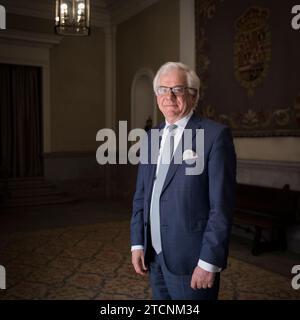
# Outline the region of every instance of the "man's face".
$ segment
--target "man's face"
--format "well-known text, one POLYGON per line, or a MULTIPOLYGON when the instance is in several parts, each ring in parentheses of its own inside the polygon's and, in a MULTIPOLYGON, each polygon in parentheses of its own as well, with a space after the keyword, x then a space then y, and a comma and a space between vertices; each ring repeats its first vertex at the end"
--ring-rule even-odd
MULTIPOLYGON (((160 110, 168 122, 173 123, 187 115, 193 108, 195 101, 196 97, 190 94, 186 88, 183 95, 175 95, 170 89, 168 93, 160 95, 157 95, 157 102, 160 110)), ((161 75, 159 81, 159 86, 172 88, 177 86, 182 87, 186 87, 187 85, 185 72, 175 69, 161 75)))

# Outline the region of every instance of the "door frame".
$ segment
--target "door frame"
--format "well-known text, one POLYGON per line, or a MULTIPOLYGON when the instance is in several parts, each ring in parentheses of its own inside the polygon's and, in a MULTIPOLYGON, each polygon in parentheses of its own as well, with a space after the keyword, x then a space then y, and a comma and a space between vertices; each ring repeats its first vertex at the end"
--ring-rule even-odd
MULTIPOLYGON (((132 82, 131 89, 131 127, 132 129, 136 128, 135 123, 135 119, 134 115, 137 108, 135 96, 136 88, 138 82, 140 78, 145 77, 149 79, 151 84, 153 81, 154 77, 154 73, 151 69, 145 68, 140 68, 135 74, 132 82)), ((154 127, 157 123, 157 114, 156 99, 154 95, 153 96, 153 101, 152 120, 153 125, 154 127)))
POLYGON ((61 42, 62 37, 55 36, 51 35, 19 31, 10 31, 8 30, 0 34, 0 63, 41 67, 42 71, 42 147, 43 153, 52 152, 51 137, 51 117, 50 94, 50 48, 61 42))

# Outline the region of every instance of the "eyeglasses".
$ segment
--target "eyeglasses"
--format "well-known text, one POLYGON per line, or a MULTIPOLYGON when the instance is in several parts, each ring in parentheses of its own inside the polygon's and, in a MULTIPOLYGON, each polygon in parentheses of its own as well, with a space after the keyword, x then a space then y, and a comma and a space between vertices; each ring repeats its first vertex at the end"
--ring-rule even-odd
POLYGON ((171 87, 159 86, 161 87, 157 87, 155 93, 160 96, 161 95, 166 95, 172 92, 175 96, 183 96, 185 93, 186 89, 188 89, 190 94, 195 94, 197 90, 193 88, 180 86, 171 87))

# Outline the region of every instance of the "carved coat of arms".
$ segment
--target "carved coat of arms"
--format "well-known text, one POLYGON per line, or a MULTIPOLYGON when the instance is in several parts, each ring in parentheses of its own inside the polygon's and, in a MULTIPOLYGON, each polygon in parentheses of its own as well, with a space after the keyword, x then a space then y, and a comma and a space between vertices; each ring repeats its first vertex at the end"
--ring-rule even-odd
POLYGON ((249 96, 254 95, 254 90, 262 81, 265 77, 268 69, 271 55, 271 36, 268 23, 269 13, 268 9, 257 7, 250 7, 245 11, 243 15, 238 18, 235 24, 236 31, 234 47, 234 65, 235 75, 240 84, 245 88, 246 88, 249 96))

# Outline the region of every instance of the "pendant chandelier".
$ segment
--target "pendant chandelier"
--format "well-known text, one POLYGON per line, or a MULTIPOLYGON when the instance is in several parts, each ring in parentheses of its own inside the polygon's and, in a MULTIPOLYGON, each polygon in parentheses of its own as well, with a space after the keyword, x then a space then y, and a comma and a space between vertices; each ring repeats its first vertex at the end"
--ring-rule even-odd
POLYGON ((62 35, 81 36, 85 36, 89 35, 90 31, 90 0, 56 0, 55 30, 57 34, 62 35))

